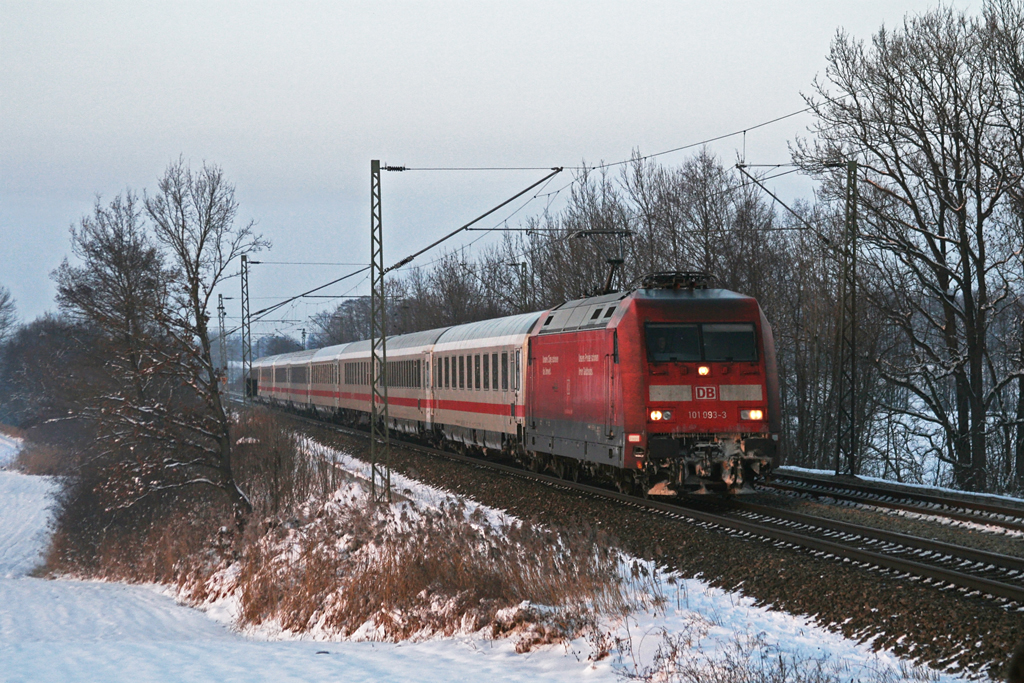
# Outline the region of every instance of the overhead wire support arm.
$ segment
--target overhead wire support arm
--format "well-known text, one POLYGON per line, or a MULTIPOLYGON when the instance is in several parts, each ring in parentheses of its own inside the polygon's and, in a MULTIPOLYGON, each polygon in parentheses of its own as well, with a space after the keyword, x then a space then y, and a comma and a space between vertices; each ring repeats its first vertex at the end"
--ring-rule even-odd
POLYGON ((780 205, 796 218, 823 243, 830 247, 834 246, 829 238, 821 233, 819 229, 806 220, 805 218, 790 207, 784 202, 774 193, 765 186, 758 178, 746 171, 747 165, 743 164, 737 164, 736 167, 739 171, 770 196, 780 205))
POLYGON ((467 223, 402 260, 383 270, 382 275, 407 265, 419 256, 451 238, 459 233, 468 229, 473 225, 512 202, 536 187, 544 183, 559 173, 563 171, 563 167, 554 167, 552 172, 518 193, 467 223))

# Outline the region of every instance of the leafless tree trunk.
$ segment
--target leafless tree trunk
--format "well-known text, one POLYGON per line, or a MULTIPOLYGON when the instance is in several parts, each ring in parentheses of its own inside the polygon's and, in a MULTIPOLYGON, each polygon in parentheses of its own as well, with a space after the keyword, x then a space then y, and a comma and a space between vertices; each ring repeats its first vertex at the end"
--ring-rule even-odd
POLYGON ((180 159, 168 167, 153 196, 146 196, 146 210, 153 223, 156 239, 164 248, 174 272, 170 292, 170 299, 163 321, 177 342, 178 354, 165 358, 169 370, 196 393, 199 409, 189 416, 167 416, 186 436, 182 441, 200 454, 188 460, 166 462, 165 467, 195 471, 183 483, 212 485, 224 491, 235 510, 236 524, 241 528, 252 505, 237 484, 232 468, 231 422, 219 371, 213 362, 209 312, 214 291, 231 273, 241 255, 261 250, 269 245, 254 229, 254 223, 236 225, 237 206, 234 187, 228 183, 219 167, 205 164, 196 172, 180 159))
POLYGON ((1004 209, 1007 190, 1016 182, 1006 158, 1006 129, 1001 117, 1002 78, 978 22, 959 12, 944 7, 907 21, 897 32, 879 31, 868 48, 840 33, 829 56, 828 83, 815 83, 818 98, 807 98, 818 116, 816 145, 800 144, 794 157, 825 180, 825 191, 840 197, 842 177, 824 170, 825 165, 854 157, 861 163, 861 229, 867 252, 865 275, 893 296, 877 296, 872 300, 909 343, 909 352, 898 357, 879 357, 879 367, 889 381, 912 391, 919 401, 918 416, 929 415, 947 436, 947 456, 959 487, 983 491, 987 485, 987 411, 1009 379, 1005 376, 992 377, 989 349, 991 325, 1006 301, 1005 268, 1010 256, 997 214, 1004 209))

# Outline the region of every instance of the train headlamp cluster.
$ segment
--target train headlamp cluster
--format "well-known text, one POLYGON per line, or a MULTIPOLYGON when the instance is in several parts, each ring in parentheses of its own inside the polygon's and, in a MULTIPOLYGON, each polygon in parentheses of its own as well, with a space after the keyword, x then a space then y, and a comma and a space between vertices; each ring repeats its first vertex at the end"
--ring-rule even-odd
POLYGON ((649 414, 650 420, 655 421, 664 421, 671 420, 672 416, 672 412, 653 409, 649 414))
POLYGON ((758 409, 754 409, 750 410, 740 410, 740 420, 761 420, 764 418, 764 414, 762 410, 758 409))
POLYGON ((702 376, 706 376, 710 374, 710 367, 706 365, 699 365, 697 371, 698 371, 698 375, 702 376))

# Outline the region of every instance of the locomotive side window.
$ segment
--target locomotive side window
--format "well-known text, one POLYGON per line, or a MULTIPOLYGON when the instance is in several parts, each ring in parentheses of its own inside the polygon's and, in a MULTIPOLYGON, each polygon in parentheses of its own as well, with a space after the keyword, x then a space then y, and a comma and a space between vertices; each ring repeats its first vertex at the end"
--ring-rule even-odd
POLYGON ((757 361, 756 338, 754 324, 702 324, 705 361, 757 361))
POLYGON ((490 358, 489 354, 483 354, 483 390, 490 390, 490 364, 489 362, 490 358))
POLYGON ((699 329, 697 324, 675 324, 647 323, 645 327, 646 335, 648 360, 652 362, 687 361, 701 361, 701 355, 699 329))
POLYGON ((508 353, 504 351, 501 355, 502 388, 502 391, 508 391, 509 383, 508 353))

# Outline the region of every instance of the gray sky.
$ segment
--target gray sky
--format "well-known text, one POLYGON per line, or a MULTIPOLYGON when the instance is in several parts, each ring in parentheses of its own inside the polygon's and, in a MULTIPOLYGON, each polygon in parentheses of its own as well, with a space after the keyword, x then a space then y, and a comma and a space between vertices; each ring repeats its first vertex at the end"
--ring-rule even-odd
MULTIPOLYGON (((840 26, 860 39, 937 3, 912 0, 748 2, 208 2, 0 2, 0 284, 11 288, 24 320, 55 308, 50 273, 68 253, 68 226, 89 211, 97 193, 108 199, 127 188, 151 190, 168 163, 181 155, 198 167, 204 160, 219 164, 237 187, 242 218, 253 218, 274 246, 266 261, 368 262, 369 160, 414 166, 551 166, 626 159, 634 148, 649 154, 751 126, 804 107, 800 95, 823 70, 830 42, 840 26)), ((392 262, 495 205, 544 175, 543 171, 384 174, 385 261, 392 262)), ((339 276, 347 267, 260 267, 252 273, 254 309, 339 276)), ((787 142, 804 132, 811 119, 804 114, 747 134, 748 163, 787 162, 787 142)), ((743 138, 737 137, 710 146, 726 163, 733 163, 743 138)), ((795 178, 777 186, 785 197, 808 196, 812 186, 795 178)), ((306 317, 317 305, 304 303, 283 314, 289 318, 306 317)), ((681 162, 686 152, 660 157, 667 165, 681 162)), ((536 202, 513 219, 541 211, 536 202)), ((238 316, 238 300, 229 302, 229 315, 238 316)), ((450 245, 469 243, 479 232, 450 245)), ((507 212, 482 225, 498 224, 507 212)))

